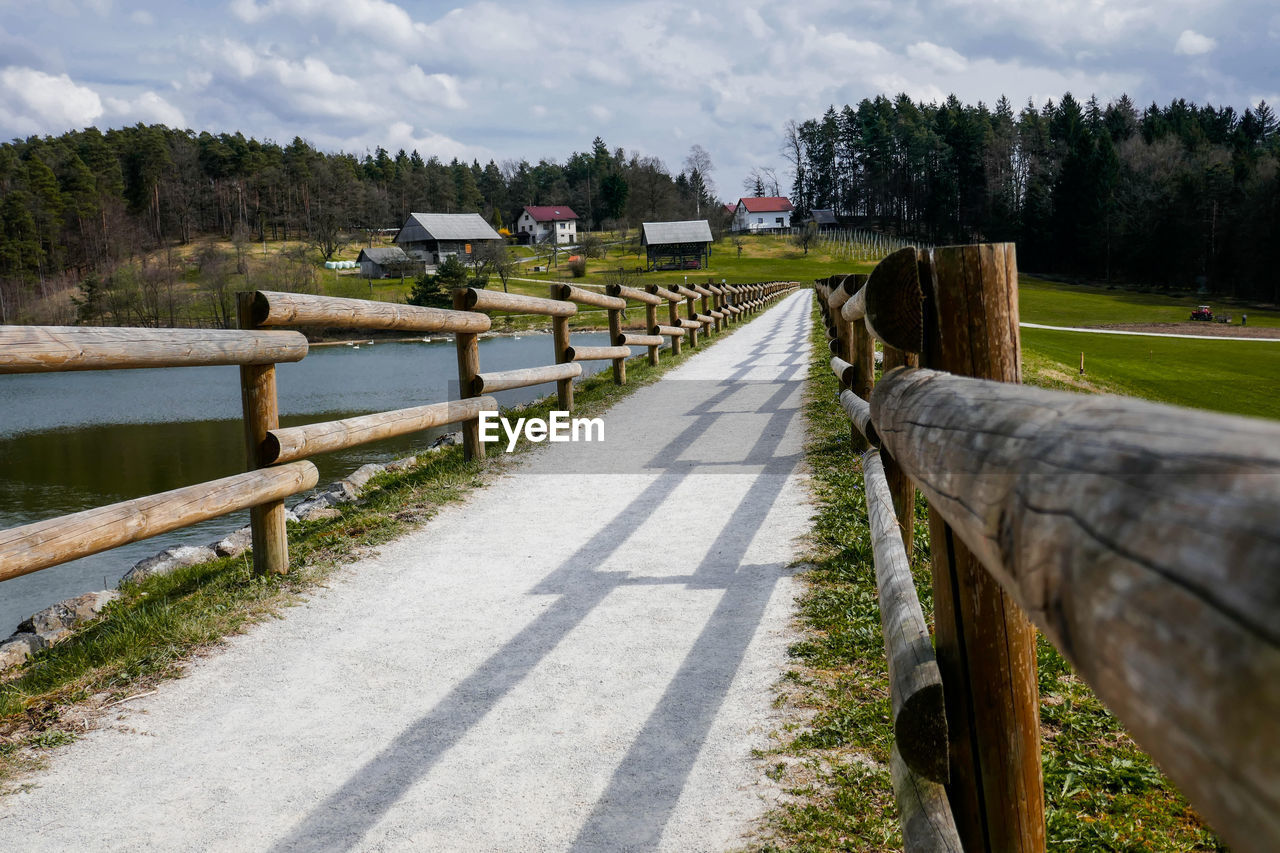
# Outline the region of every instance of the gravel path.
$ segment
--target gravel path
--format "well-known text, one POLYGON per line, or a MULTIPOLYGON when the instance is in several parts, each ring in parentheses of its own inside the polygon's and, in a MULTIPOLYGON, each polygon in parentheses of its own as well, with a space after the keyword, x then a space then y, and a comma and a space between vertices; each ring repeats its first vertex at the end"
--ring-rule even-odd
POLYGON ((120 850, 638 850, 705 851, 733 848, 777 794, 750 755, 776 725, 771 686, 784 668, 796 585, 790 568, 811 513, 801 461, 801 387, 809 359, 810 293, 803 290, 605 414, 605 443, 546 445, 489 487, 348 570, 282 619, 257 627, 152 696, 126 703, 109 724, 59 752, 31 788, 0 800, 0 847, 7 851, 120 850))

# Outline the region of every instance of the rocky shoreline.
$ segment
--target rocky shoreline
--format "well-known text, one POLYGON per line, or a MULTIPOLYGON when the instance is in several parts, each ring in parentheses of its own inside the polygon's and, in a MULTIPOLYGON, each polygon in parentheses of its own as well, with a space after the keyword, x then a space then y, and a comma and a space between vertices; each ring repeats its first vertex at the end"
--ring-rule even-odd
MULTIPOLYGON (((115 589, 94 591, 61 601, 39 611, 20 623, 12 634, 0 643, 0 679, 37 652, 68 638, 80 627, 97 618, 108 605, 121 597, 120 586, 220 558, 239 556, 251 548, 251 528, 245 526, 212 543, 199 545, 175 545, 138 562, 123 576, 115 589)), ((387 463, 369 463, 296 504, 287 511, 288 522, 308 521, 336 516, 338 505, 356 501, 369 481, 379 473, 404 471, 418 464, 418 456, 414 455, 387 463)), ((460 443, 460 432, 442 435, 426 452, 431 452, 460 443)))

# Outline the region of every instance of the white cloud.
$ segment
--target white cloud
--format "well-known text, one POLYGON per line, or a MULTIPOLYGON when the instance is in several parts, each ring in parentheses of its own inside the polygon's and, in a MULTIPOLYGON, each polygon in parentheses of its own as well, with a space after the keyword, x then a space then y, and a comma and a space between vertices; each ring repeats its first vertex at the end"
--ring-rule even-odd
POLYGON ((929 42, 919 42, 909 46, 906 52, 908 57, 913 60, 924 64, 941 73, 957 73, 964 70, 968 64, 967 60, 955 50, 929 42))
POLYGON ((185 128, 187 123, 182 111, 175 107, 154 91, 147 91, 132 99, 106 98, 105 102, 108 118, 123 124, 131 124, 141 122, 148 124, 161 124, 174 128, 185 128))
POLYGON ((319 24, 321 29, 335 31, 346 37, 361 35, 377 43, 392 44, 402 47, 422 47, 422 38, 430 36, 429 28, 415 21, 405 9, 386 0, 264 0, 232 0, 229 7, 234 15, 249 24, 261 24, 272 18, 279 17, 288 19, 294 24, 319 24))
POLYGON ((27 135, 41 133, 57 133, 92 125, 104 112, 102 100, 94 90, 76 83, 67 74, 53 75, 29 68, 9 66, 0 71, 0 126, 6 135, 27 135))
POLYGON ((129 16, 131 21, 136 25, 149 27, 154 26, 155 22, 155 18, 149 11, 139 9, 132 12, 129 16))
POLYGON ((1202 55, 1213 51, 1217 44, 1216 40, 1189 29, 1180 34, 1174 48, 1176 54, 1191 56, 1202 55))

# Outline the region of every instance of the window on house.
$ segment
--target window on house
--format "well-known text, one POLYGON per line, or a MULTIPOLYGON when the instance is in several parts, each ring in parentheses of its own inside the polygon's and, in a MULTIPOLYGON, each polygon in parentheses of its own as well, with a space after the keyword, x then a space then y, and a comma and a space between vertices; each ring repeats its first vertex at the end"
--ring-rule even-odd
POLYGON ((776 221, 776 224, 781 225, 782 225, 784 221, 782 217, 777 217, 775 221, 776 221))
POLYGON ((757 223, 759 224, 763 224, 763 217, 758 217, 757 219, 757 223))

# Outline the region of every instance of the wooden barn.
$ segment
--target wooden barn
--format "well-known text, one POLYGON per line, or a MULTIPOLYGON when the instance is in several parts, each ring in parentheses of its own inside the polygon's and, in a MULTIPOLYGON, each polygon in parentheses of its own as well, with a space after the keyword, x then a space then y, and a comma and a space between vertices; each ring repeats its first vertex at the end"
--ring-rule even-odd
POLYGON ((361 277, 370 279, 408 276, 421 274, 425 267, 425 262, 411 257, 402 249, 398 247, 363 248, 357 260, 361 271, 361 277))
POLYGON ((648 266, 649 270, 700 269, 709 264, 713 237, 707 220, 667 222, 647 222, 642 224, 641 244, 646 247, 648 266))
POLYGON ((470 263, 479 246, 487 241, 502 243, 504 239, 477 213, 455 214, 411 213, 409 218, 397 233, 393 242, 410 257, 435 266, 451 255, 455 255, 465 263, 470 263))

